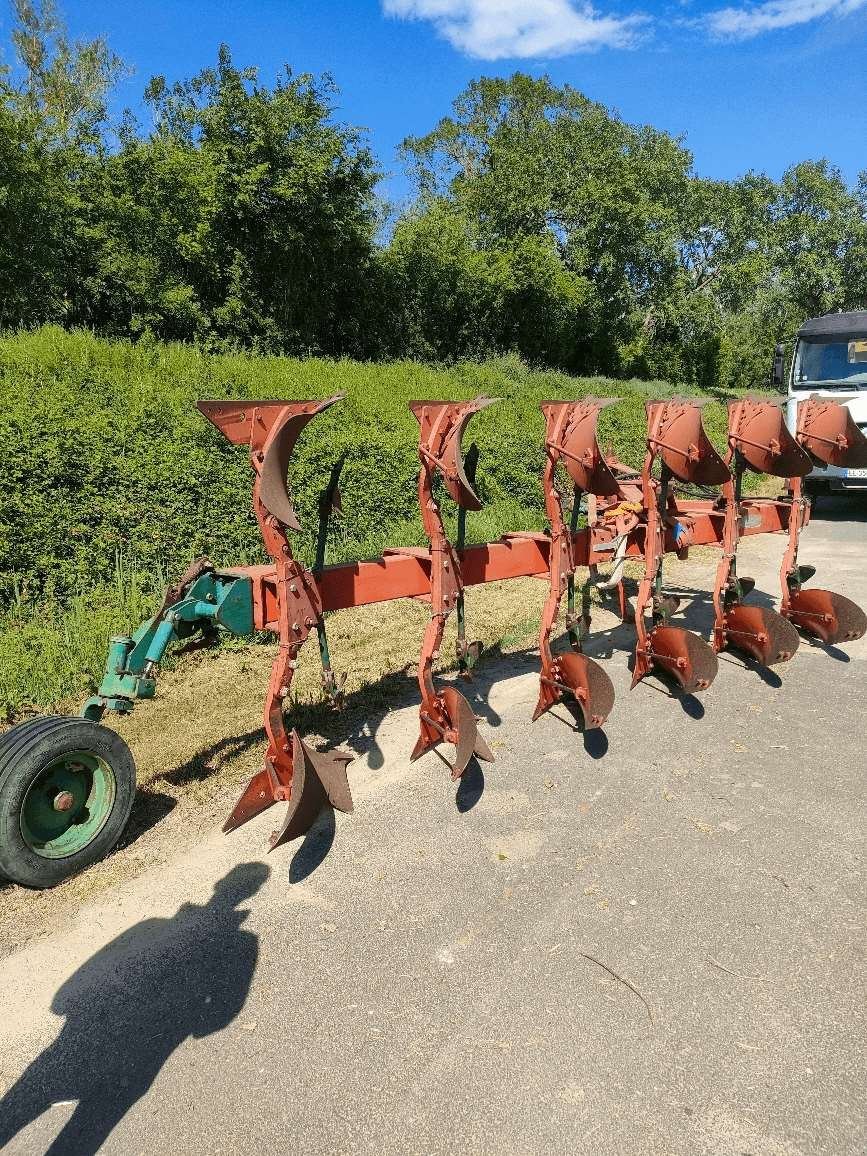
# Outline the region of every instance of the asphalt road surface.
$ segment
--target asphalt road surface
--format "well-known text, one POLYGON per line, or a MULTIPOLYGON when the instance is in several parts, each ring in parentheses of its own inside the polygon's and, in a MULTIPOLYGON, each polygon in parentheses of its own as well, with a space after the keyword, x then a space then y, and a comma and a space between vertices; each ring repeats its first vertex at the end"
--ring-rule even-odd
MULTIPOLYGON (((350 772, 357 812, 318 826, 305 842, 263 856, 275 811, 226 839, 221 835, 103 896, 63 932, 38 941, 0 963, 0 1147, 11 1153, 565 1153, 860 1154, 866 1150, 863 840, 867 639, 837 652, 806 644, 777 677, 724 655, 719 676, 701 703, 673 698, 653 679, 629 694, 628 632, 600 613, 593 645, 615 682, 619 697, 604 739, 574 733, 565 714, 529 724, 537 689, 532 655, 483 667, 475 704, 498 761, 482 773, 472 767, 457 793, 436 756, 408 763, 416 723, 412 709, 389 714, 350 772)), ((819 567, 815 581, 867 604, 867 511, 863 502, 829 504, 804 537, 802 558, 819 567)), ((774 596, 782 539, 746 540, 741 568, 774 596)), ((707 588, 712 569, 691 564, 671 570, 671 584, 707 588)), ((709 604, 701 591, 685 612, 688 623, 707 628, 709 604)))

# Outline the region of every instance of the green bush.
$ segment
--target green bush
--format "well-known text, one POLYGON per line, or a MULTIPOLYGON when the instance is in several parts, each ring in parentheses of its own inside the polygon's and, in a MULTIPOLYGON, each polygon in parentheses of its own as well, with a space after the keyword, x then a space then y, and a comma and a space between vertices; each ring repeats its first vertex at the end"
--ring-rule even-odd
MULTIPOLYGON (((624 461, 640 466, 644 448, 644 400, 674 392, 664 383, 577 379, 553 372, 532 372, 516 357, 440 370, 405 361, 383 365, 248 356, 207 356, 187 346, 105 341, 51 327, 0 339, 0 435, 4 467, 0 480, 0 587, 7 638, 0 653, 0 697, 10 710, 30 701, 44 705, 77 689, 100 672, 96 644, 198 555, 206 552, 219 566, 264 560, 249 497, 251 477, 246 450, 229 444, 195 409, 196 398, 321 397, 344 392, 346 399, 314 420, 300 440, 291 466, 291 487, 305 531, 295 537, 299 556, 312 560, 318 495, 337 456, 348 454, 342 480, 344 516, 335 526, 328 553, 332 561, 375 555, 387 546, 424 542, 417 506, 417 425, 406 404, 412 399, 462 399, 484 394, 503 399, 474 418, 469 433, 480 446, 479 486, 486 508, 467 520, 471 540, 491 540, 506 530, 542 528, 545 524, 540 479, 543 462, 543 424, 539 401, 593 394, 624 398, 601 415, 600 436, 624 461), (118 579, 118 565, 136 577, 133 584, 118 579), (89 616, 93 626, 84 643, 81 623, 89 616)), ((722 405, 709 405, 708 424, 718 442, 725 425, 722 405)))

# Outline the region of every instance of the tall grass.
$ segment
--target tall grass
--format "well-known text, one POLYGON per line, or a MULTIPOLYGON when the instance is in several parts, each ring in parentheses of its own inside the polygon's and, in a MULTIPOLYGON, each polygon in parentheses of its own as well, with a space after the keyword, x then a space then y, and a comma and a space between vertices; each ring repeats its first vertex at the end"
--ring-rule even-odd
POLYGON ((75 705, 99 684, 105 665, 107 640, 112 634, 129 633, 153 612, 153 592, 163 579, 161 575, 143 575, 118 554, 114 581, 59 598, 49 590, 38 603, 26 602, 19 593, 0 615, 0 717, 10 723, 17 716, 32 709, 61 705, 75 705))

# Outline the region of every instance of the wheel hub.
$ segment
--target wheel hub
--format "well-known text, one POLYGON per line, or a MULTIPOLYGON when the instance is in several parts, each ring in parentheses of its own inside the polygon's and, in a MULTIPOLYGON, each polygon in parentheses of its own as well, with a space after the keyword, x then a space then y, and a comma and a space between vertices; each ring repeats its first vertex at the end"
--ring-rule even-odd
POLYGON ((65 812, 71 810, 74 805, 75 801, 74 795, 68 791, 60 791, 54 798, 53 806, 56 811, 65 812))
POLYGON ((114 775, 109 765, 92 752, 75 751, 62 756, 47 764, 32 781, 23 802, 20 814, 21 834, 28 847, 39 856, 52 859, 62 858, 75 854, 90 843, 105 823, 111 811, 116 792, 114 775))

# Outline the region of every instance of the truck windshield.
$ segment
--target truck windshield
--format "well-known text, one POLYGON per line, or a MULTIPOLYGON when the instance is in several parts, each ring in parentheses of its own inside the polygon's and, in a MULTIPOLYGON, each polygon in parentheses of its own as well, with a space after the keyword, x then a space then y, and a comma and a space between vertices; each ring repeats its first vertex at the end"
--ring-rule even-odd
POLYGON ((817 342, 801 339, 798 344, 795 361, 793 380, 796 387, 808 383, 812 384, 843 385, 867 384, 867 364, 859 347, 863 345, 863 341, 817 342))

